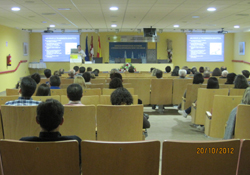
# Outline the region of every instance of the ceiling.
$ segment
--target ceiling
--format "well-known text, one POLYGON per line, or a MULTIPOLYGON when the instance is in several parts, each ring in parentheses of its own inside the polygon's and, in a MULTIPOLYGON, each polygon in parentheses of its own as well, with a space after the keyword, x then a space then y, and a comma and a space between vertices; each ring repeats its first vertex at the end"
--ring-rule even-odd
POLYGON ((230 32, 240 32, 250 30, 250 0, 0 0, 0 24, 10 27, 21 29, 32 29, 33 31, 41 31, 46 29, 49 25, 54 24, 53 30, 58 31, 62 29, 66 29, 66 31, 72 31, 80 29, 83 31, 93 31, 98 28, 100 32, 113 31, 119 28, 119 31, 137 31, 137 29, 148 28, 151 26, 154 28, 163 29, 163 32, 181 32, 181 29, 197 31, 204 29, 207 31, 217 31, 223 28, 230 32), (120 9, 117 11, 109 11, 110 6, 116 6, 120 9), (15 6, 20 7, 22 10, 15 12, 10 9, 15 6), (217 10, 213 12, 206 11, 208 7, 215 7, 217 10), (70 10, 58 10, 58 8, 70 8, 70 10), (117 28, 112 28, 110 24, 117 24, 117 28), (177 23, 181 27, 173 28, 177 23), (240 25, 239 29, 234 28, 235 25, 240 25), (192 18, 197 15, 200 18, 192 18))

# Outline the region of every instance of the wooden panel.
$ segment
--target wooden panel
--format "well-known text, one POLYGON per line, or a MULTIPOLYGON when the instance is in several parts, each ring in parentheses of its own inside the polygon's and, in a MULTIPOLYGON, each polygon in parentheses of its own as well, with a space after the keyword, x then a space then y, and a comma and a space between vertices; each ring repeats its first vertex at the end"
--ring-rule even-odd
POLYGON ((238 157, 240 145, 240 140, 229 140, 225 141, 221 141, 199 142, 163 141, 162 166, 162 171, 161 175, 192 175, 196 174, 209 175, 215 174, 217 175, 221 174, 230 175, 235 175, 236 173, 238 157), (225 154, 222 152, 225 151, 225 154), (221 148, 227 149, 225 150, 221 148))
POLYGON ((82 139, 83 140, 96 140, 96 132, 95 134, 96 129, 95 112, 95 106, 64 106, 64 122, 62 126, 60 126, 60 133, 63 135, 76 135, 82 139))
POLYGON ((229 95, 232 96, 241 96, 242 97, 245 91, 245 89, 238 89, 230 88, 229 91, 229 95))
POLYGON ((152 79, 151 82, 151 104, 158 105, 167 105, 172 104, 172 88, 173 80, 171 79, 152 79))
POLYGON ((50 80, 42 78, 41 77, 39 85, 40 84, 46 84, 47 80, 48 81, 50 80))
POLYGON ((94 88, 98 88, 103 89, 104 88, 104 84, 102 83, 100 84, 89 84, 85 85, 88 86, 86 87, 91 89, 94 88))
POLYGON ((60 103, 61 101, 61 99, 59 95, 54 95, 56 96, 32 96, 32 99, 38 101, 46 101, 48 99, 54 99, 59 101, 60 103))
POLYGON ((0 96, 0 106, 5 104, 6 102, 10 101, 17 100, 19 96, 17 95, 13 95, 15 96, 0 96))
MULTIPOLYGON (((113 105, 111 104, 110 95, 101 95, 100 98, 100 103, 98 104, 107 105, 113 105)), ((133 99, 133 104, 138 104, 138 95, 132 95, 133 99)))
MULTIPOLYGON (((81 99, 81 103, 85 105, 93 105, 97 106, 99 103, 99 95, 91 95, 89 96, 83 96, 81 99)), ((69 103, 69 100, 67 96, 66 95, 62 95, 61 98, 61 103, 64 105, 69 103)))
POLYGON ((8 96, 19 95, 19 89, 6 89, 6 95, 8 96))
POLYGON ((236 116, 235 131, 235 135, 234 137, 238 139, 250 139, 250 126, 249 128, 250 119, 249 115, 250 111, 250 105, 238 105, 238 107, 236 116))
POLYGON ((188 84, 187 87, 186 96, 186 100, 185 104, 184 109, 186 109, 191 106, 192 103, 196 100, 197 100, 197 95, 199 87, 200 88, 206 88, 206 85, 204 84, 188 84))
POLYGON ((101 95, 101 89, 97 88, 98 89, 83 89, 83 96, 96 95, 101 95))
POLYGON ((173 104, 177 104, 181 103, 182 97, 184 93, 187 88, 187 84, 192 83, 193 81, 193 79, 174 79, 173 82, 173 104))
POLYGON ((97 140, 110 141, 137 141, 142 140, 143 115, 143 105, 130 105, 124 106, 120 105, 118 106, 98 105, 97 108, 97 130, 98 134, 97 136, 97 140))
POLYGON ((159 175, 159 165, 160 141, 152 141, 130 142, 113 142, 83 141, 81 145, 83 146, 81 151, 82 155, 82 171, 85 173, 83 174, 94 175, 102 174, 109 175, 159 175))
POLYGON ((1 140, 0 143, 1 157, 3 165, 4 174, 7 175, 21 174, 32 175, 50 175, 54 174, 67 175, 71 174, 72 175, 79 175, 79 147, 77 141, 72 141, 50 142, 27 142, 8 140, 1 140))
POLYGON ((67 95, 67 90, 65 89, 51 89, 51 96, 60 95, 67 95))
MULTIPOLYGON (((113 91, 114 93, 115 89, 103 89, 103 95, 111 95, 112 93, 113 91)), ((125 88, 131 93, 129 94, 134 95, 134 88, 125 88)))
POLYGON ((61 84, 60 87, 62 89, 67 89, 70 84, 61 84))
POLYGON ((74 81, 74 79, 62 79, 61 77, 61 84, 72 84, 74 81))
POLYGON ((218 78, 219 84, 225 84, 225 83, 227 80, 227 78, 218 78))
POLYGON ((250 151, 250 140, 242 140, 242 146, 240 156, 239 164, 238 173, 237 175, 249 175, 250 173, 249 163, 250 151))
POLYGON ((93 84, 97 84, 104 83, 102 84, 106 83, 106 82, 105 78, 98 78, 94 79, 91 79, 91 83, 93 84))

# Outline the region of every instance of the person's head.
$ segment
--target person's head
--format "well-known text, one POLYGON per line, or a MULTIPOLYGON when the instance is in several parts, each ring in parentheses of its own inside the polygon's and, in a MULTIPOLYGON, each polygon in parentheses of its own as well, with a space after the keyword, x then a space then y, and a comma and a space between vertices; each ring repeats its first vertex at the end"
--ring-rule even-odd
POLYGON ((207 89, 219 89, 219 83, 217 78, 215 77, 210 77, 208 80, 207 85, 207 89))
POLYGON ((40 75, 37 73, 35 73, 31 75, 31 78, 35 80, 36 84, 39 84, 41 79, 40 75))
POLYGON ((204 79, 201 73, 198 73, 194 74, 193 80, 193 84, 203 84, 204 80, 204 79))
POLYGON ((222 73, 225 69, 226 70, 228 69, 224 66, 221 67, 221 71, 222 73))
POLYGON ((77 75, 76 77, 75 75, 74 82, 75 84, 79 84, 84 90, 86 87, 85 81, 83 77, 79 75, 77 75))
POLYGON ((133 98, 129 91, 126 89, 122 87, 121 87, 119 88, 118 88, 112 93, 110 97, 111 101, 111 104, 114 105, 129 105, 133 104, 133 98))
POLYGON ((35 80, 29 77, 26 77, 22 78, 20 86, 20 90, 19 91, 22 95, 22 97, 29 98, 33 95, 36 89, 37 84, 36 84, 35 80))
POLYGON ((205 67, 204 69, 204 73, 206 71, 210 72, 210 68, 209 67, 205 67))
POLYGON ((151 69, 150 67, 150 72, 152 72, 155 68, 153 66, 151 69))
POLYGON ((68 72, 69 77, 73 78, 75 75, 75 70, 73 69, 68 72))
POLYGON ((78 52, 79 51, 81 51, 81 45, 77 45, 78 52))
POLYGON ((154 68, 151 74, 152 76, 156 76, 156 71, 157 73, 158 69, 154 68))
POLYGON ((191 69, 188 69, 187 72, 187 74, 190 74, 191 73, 191 69))
POLYGON ((188 72, 184 69, 180 69, 179 72, 180 79, 181 78, 185 78, 187 73, 188 72))
POLYGON ((70 85, 67 87, 67 95, 70 101, 80 101, 82 97, 83 91, 82 87, 78 84, 75 83, 70 85))
POLYGON ((209 78, 210 76, 210 72, 209 71, 205 71, 203 74, 204 79, 205 78, 209 78))
POLYGON ((96 69, 92 72, 96 75, 94 76, 98 76, 99 72, 99 69, 96 69))
POLYGON ((115 73, 111 74, 111 80, 114 78, 118 78, 122 80, 122 75, 119 73, 115 73))
POLYGON ((86 73, 82 73, 84 74, 82 75, 85 81, 86 82, 90 82, 91 78, 91 76, 89 72, 84 72, 86 73))
POLYGON ((198 72, 196 67, 192 67, 191 71, 193 75, 194 74, 198 72))
POLYGON ((54 74, 52 75, 60 76, 59 71, 54 71, 54 74))
POLYGON ((170 66, 166 66, 165 69, 166 72, 169 73, 171 72, 171 67, 170 66))
POLYGON ((240 75, 237 75, 234 81, 234 88, 239 89, 247 89, 245 88, 249 87, 249 85, 245 76, 238 74, 240 75))
POLYGON ((87 67, 87 72, 92 72, 92 67, 87 67))
POLYGON ((50 96, 51 92, 50 94, 50 87, 46 84, 41 84, 38 88, 36 94, 36 96, 50 96))
POLYGON ((124 87, 123 86, 121 79, 117 78, 113 78, 110 82, 109 85, 109 89, 116 89, 120 87, 124 87))
POLYGON ((204 73, 204 67, 201 66, 199 69, 200 74, 201 73, 204 73))
POLYGON ((83 66, 79 68, 79 72, 82 73, 84 73, 86 69, 85 70, 85 66, 84 68, 83 66))
POLYGON ((50 78, 51 76, 51 70, 49 69, 45 69, 44 72, 44 74, 46 78, 50 78))
POLYGON ((55 86, 59 87, 61 83, 60 78, 57 76, 51 76, 50 79, 50 84, 51 86, 55 86))
POLYGON ((248 70, 243 70, 242 73, 246 78, 250 78, 249 77, 250 74, 248 70))
POLYGON ((188 70, 188 66, 183 66, 182 69, 188 70))
POLYGON ((227 70, 223 70, 221 76, 226 78, 228 74, 228 71, 227 70))
POLYGON ((221 76, 221 70, 219 68, 215 68, 212 73, 212 76, 221 76))
POLYGON ((64 69, 62 67, 59 71, 59 72, 60 77, 63 73, 64 75, 64 69))
POLYGON ((227 76, 227 80, 225 84, 234 84, 234 80, 236 76, 236 74, 234 73, 229 73, 227 76))
POLYGON ((92 71, 90 74, 91 79, 95 79, 95 75, 92 71))
POLYGON ((64 112, 64 108, 62 104, 58 101, 54 99, 48 99, 44 102, 42 102, 38 105, 37 110, 37 114, 36 119, 37 123, 41 125, 42 130, 47 132, 51 132, 59 130, 58 127, 63 124, 64 119, 63 118, 64 112))
POLYGON ((175 66, 174 70, 172 72, 171 76, 179 76, 179 66, 175 66))
POLYGON ((73 69, 74 69, 77 74, 79 70, 79 66, 74 66, 73 69))
POLYGON ((244 104, 250 105, 250 87, 247 87, 243 95, 243 97, 241 103, 244 104))
POLYGON ((156 78, 162 78, 163 72, 161 70, 157 70, 156 73, 156 78))
POLYGON ((134 73, 134 67, 132 66, 130 66, 128 70, 129 73, 134 73))

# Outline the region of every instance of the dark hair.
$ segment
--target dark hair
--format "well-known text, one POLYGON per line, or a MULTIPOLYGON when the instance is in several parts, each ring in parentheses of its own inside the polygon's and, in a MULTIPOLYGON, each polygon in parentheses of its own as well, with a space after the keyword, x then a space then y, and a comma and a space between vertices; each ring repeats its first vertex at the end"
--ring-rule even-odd
POLYGON ((34 93, 36 89, 37 84, 36 84, 35 80, 29 77, 24 77, 22 80, 20 85, 22 97, 26 97, 30 98, 34 93))
POLYGON ((86 67, 81 67, 79 68, 80 72, 80 73, 84 73, 86 69, 84 68, 86 67))
POLYGON ((49 132, 57 128, 61 123, 63 119, 64 112, 64 108, 62 104, 58 101, 54 99, 48 99, 44 102, 42 102, 38 105, 37 110, 37 116, 36 118, 42 128, 49 132))
POLYGON ((114 105, 122 105, 124 104, 129 105, 133 104, 133 98, 129 91, 126 89, 122 87, 121 88, 117 88, 111 95, 110 97, 111 101, 111 104, 114 105))
POLYGON ((197 72, 197 68, 195 67, 194 66, 191 70, 192 74, 198 73, 197 72))
POLYGON ((98 76, 99 72, 98 68, 97 70, 96 68, 92 73, 96 75, 94 76, 98 76))
POLYGON ((150 72, 151 72, 156 68, 151 67, 153 68, 150 68, 150 72))
POLYGON ((95 69, 94 72, 97 72, 99 75, 100 70, 99 72, 99 69, 95 69))
POLYGON ((249 74, 250 74, 248 70, 243 70, 242 73, 246 78, 249 78, 249 74))
POLYGON ((49 69, 45 69, 44 72, 44 74, 46 78, 50 78, 51 76, 51 70, 49 69))
POLYGON ((69 85, 67 88, 67 92, 68 98, 72 101, 80 101, 82 97, 83 91, 82 87, 78 84, 74 84, 76 83, 69 85))
POLYGON ((217 78, 215 77, 210 77, 208 80, 207 85, 207 89, 219 89, 219 83, 217 78))
POLYGON ((156 77, 158 78, 162 78, 163 72, 161 70, 157 70, 156 73, 156 77))
POLYGON ((79 69, 79 66, 74 66, 73 68, 75 71, 76 73, 79 69))
POLYGON ((191 69, 187 69, 187 74, 190 74, 191 73, 191 69))
POLYGON ((134 67, 132 66, 130 66, 128 70, 129 73, 134 73, 134 67))
POLYGON ((31 75, 31 78, 34 79, 37 84, 39 84, 41 79, 40 75, 37 73, 35 73, 31 75))
POLYGON ((198 73, 194 74, 193 80, 193 84, 202 84, 204 81, 204 79, 201 73, 198 73))
POLYGON ((59 72, 60 77, 63 73, 64 75, 64 69, 62 67, 59 71, 59 72))
POLYGON ((115 73, 111 74, 111 78, 110 76, 111 80, 114 78, 118 78, 122 80, 122 75, 119 73, 115 73))
POLYGON ((41 84, 38 88, 36 94, 36 96, 50 96, 51 95, 50 91, 50 87, 46 84, 41 84))
POLYGON ((205 71, 203 74, 204 79, 205 78, 209 78, 210 76, 210 72, 209 71, 205 71))
POLYGON ((236 76, 236 74, 234 73, 229 73, 227 76, 227 82, 226 80, 225 84, 234 84, 234 80, 236 76))
POLYGON ((172 72, 171 76, 179 76, 179 66, 175 66, 174 70, 172 72))
POLYGON ((234 88, 239 89, 247 89, 245 88, 249 87, 249 85, 245 76, 241 75, 237 75, 234 81, 234 88))
POLYGON ((91 76, 89 72, 84 72, 86 73, 82 73, 84 74, 82 75, 85 81, 86 82, 90 82, 91 78, 91 76))
POLYGON ((226 70, 228 69, 224 66, 221 67, 221 72, 225 70, 226 70))
POLYGON ((60 78, 58 77, 60 76, 54 76, 56 75, 50 77, 50 85, 53 86, 60 86, 61 82, 60 78))
POLYGON ((116 77, 112 79, 109 84, 109 89, 116 89, 120 87, 123 87, 122 80, 120 78, 116 78, 116 77))
POLYGON ((87 72, 91 72, 92 71, 92 67, 87 67, 87 72))
POLYGON ((59 71, 54 71, 54 74, 52 75, 60 76, 60 75, 59 71))
POLYGON ((201 73, 204 73, 204 67, 201 66, 199 69, 200 74, 201 73))
POLYGON ((79 47, 81 47, 81 45, 77 45, 77 49, 79 47))
POLYGON ((212 76, 221 76, 221 70, 219 68, 215 68, 212 73, 212 76))
POLYGON ((166 66, 165 69, 165 70, 167 73, 171 72, 171 67, 170 66, 166 66))

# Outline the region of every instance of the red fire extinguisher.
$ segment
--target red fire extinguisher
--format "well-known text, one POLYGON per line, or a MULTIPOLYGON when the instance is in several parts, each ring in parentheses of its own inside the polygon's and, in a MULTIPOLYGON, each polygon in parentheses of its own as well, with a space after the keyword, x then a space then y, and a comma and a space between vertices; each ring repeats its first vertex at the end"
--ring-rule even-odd
POLYGON ((7 57, 7 66, 11 66, 11 56, 10 53, 7 57))

